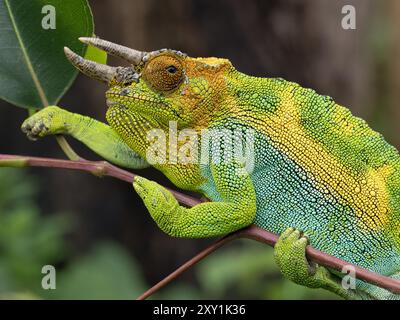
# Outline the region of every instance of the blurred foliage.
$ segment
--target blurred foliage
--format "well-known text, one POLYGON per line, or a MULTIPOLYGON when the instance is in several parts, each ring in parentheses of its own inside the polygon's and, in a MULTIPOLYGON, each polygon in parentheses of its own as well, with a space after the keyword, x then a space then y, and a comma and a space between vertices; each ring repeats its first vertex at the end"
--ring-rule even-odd
POLYGON ((49 298, 64 299, 134 299, 146 289, 142 275, 136 264, 126 251, 116 244, 110 243, 99 243, 89 254, 79 258, 64 269, 58 278, 56 290, 47 291, 49 298))
POLYGON ((278 269, 274 261, 273 252, 272 248, 260 243, 247 240, 241 240, 236 242, 233 246, 221 249, 204 260, 199 266, 195 267, 195 273, 199 284, 197 288, 188 286, 174 285, 154 296, 161 299, 274 299, 337 299, 338 297, 331 293, 321 289, 311 289, 297 285, 283 278, 278 269))
MULTIPOLYGON (((111 242, 99 242, 88 252, 71 258, 73 251, 68 245, 65 236, 72 224, 67 214, 41 215, 35 204, 35 195, 40 186, 35 178, 22 170, 1 168, 0 173, 0 297, 8 299, 134 299, 148 287, 138 262, 119 245, 111 242), (41 288, 42 267, 48 264, 56 266, 56 290, 45 290, 41 288)), ((273 260, 272 249, 262 244, 249 241, 239 241, 235 245, 221 249, 194 268, 197 285, 182 284, 180 278, 156 294, 154 298, 167 299, 213 299, 224 298, 285 299, 327 299, 335 297, 331 294, 322 290, 312 290, 298 286, 282 278, 273 260)))
POLYGON ((28 175, 22 170, 1 168, 0 173, 0 294, 1 298, 14 299, 51 298, 60 299, 131 299, 140 294, 145 288, 142 276, 135 263, 126 251, 116 244, 108 243, 98 243, 88 254, 80 256, 74 260, 70 258, 71 253, 64 237, 71 224, 66 214, 48 215, 40 215, 35 203, 35 194, 39 187, 34 178, 28 175), (41 271, 42 267, 49 264, 56 266, 56 290, 45 290, 41 288, 41 282, 43 275, 41 271))
POLYGON ((66 251, 61 235, 66 231, 67 223, 60 215, 54 215, 47 217, 41 216, 33 198, 38 187, 34 180, 19 169, 1 169, 0 171, 0 294, 23 291, 29 291, 35 293, 39 293, 42 275, 41 270, 43 265, 57 263, 66 251))

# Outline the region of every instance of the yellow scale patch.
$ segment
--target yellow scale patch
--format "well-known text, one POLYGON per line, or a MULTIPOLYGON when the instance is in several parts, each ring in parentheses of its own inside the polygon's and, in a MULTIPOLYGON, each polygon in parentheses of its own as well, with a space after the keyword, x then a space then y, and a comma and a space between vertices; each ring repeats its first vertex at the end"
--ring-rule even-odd
MULTIPOLYGON (((298 105, 293 99, 289 90, 281 97, 282 104, 275 113, 263 115, 261 119, 255 123, 256 127, 270 138, 277 147, 293 160, 309 174, 309 178, 314 180, 319 191, 326 194, 331 194, 342 204, 351 206, 360 221, 360 226, 370 229, 376 229, 384 227, 388 222, 389 196, 385 181, 388 176, 393 172, 393 167, 385 166, 376 170, 370 169, 364 174, 356 174, 348 169, 321 144, 314 140, 306 133, 301 125, 298 105)), ((245 114, 238 113, 246 120, 245 114)))

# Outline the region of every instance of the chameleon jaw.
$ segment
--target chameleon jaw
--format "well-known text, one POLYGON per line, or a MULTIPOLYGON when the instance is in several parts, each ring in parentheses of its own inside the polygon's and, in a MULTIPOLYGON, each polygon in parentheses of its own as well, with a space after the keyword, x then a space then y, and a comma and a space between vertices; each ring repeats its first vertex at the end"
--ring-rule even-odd
POLYGON ((140 96, 136 93, 131 94, 133 95, 128 96, 118 93, 114 93, 108 92, 106 95, 106 102, 108 107, 126 107, 130 105, 143 104, 143 103, 148 104, 150 104, 156 106, 165 106, 167 105, 163 102, 156 99, 146 98, 142 96, 140 96))

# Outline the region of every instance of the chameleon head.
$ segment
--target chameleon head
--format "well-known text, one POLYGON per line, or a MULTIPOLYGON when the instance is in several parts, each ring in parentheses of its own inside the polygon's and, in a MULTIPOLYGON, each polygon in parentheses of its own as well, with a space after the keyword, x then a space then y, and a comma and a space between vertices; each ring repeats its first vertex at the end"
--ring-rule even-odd
POLYGON ((65 48, 66 55, 73 65, 86 75, 108 84, 109 88, 106 94, 107 102, 109 109, 120 109, 132 116, 139 116, 157 122, 161 127, 168 126, 169 121, 176 121, 179 127, 185 128, 190 127, 205 126, 208 119, 222 103, 223 97, 228 96, 223 90, 228 90, 226 85, 228 73, 236 71, 228 60, 216 58, 191 58, 179 51, 166 49, 150 52, 139 51, 96 38, 79 38, 82 42, 95 46, 111 54, 127 60, 131 65, 130 67, 113 67, 86 60, 65 48))

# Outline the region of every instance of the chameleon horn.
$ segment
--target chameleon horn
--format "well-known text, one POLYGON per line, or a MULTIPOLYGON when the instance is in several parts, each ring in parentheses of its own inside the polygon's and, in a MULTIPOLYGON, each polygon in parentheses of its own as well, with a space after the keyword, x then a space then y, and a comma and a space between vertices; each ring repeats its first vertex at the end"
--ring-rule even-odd
POLYGON ((90 77, 103 82, 108 83, 117 75, 116 68, 94 62, 83 58, 66 47, 64 47, 64 51, 67 58, 76 68, 86 75, 90 77))
POLYGON ((97 38, 84 37, 80 37, 79 40, 84 43, 98 48, 112 55, 122 58, 130 63, 135 66, 139 64, 144 56, 147 52, 144 52, 136 50, 104 40, 97 38))

